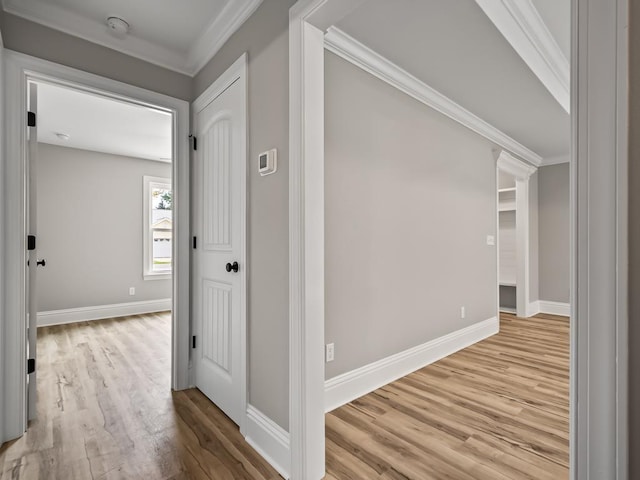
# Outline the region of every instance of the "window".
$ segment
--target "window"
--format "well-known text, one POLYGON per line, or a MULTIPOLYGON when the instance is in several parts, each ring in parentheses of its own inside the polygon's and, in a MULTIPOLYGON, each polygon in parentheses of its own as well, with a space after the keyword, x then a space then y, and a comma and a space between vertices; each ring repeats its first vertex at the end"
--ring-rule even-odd
POLYGON ((144 176, 143 187, 144 196, 143 201, 143 219, 144 225, 143 238, 144 280, 170 278, 172 267, 172 208, 173 204, 171 180, 167 178, 144 176))

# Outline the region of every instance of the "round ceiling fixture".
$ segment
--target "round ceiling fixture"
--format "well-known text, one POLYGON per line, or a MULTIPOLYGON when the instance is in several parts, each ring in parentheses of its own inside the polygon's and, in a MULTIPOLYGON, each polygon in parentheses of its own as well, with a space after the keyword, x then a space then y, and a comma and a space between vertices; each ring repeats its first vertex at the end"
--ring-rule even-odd
POLYGON ((55 133, 55 134, 60 140, 67 141, 70 139, 70 135, 63 133, 55 133))
POLYGON ((110 30, 117 36, 125 36, 129 32, 130 28, 130 24, 121 18, 115 16, 111 16, 107 18, 107 24, 110 30))

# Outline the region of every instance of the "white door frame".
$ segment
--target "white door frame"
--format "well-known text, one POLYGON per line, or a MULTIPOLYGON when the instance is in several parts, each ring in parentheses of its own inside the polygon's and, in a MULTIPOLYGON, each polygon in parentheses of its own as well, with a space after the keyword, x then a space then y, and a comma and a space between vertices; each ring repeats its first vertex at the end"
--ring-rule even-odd
MULTIPOLYGON (((604 478, 623 480, 627 478, 627 251, 627 148, 628 0, 572 0, 572 148, 571 171, 572 211, 571 377, 571 479, 594 480, 604 478)), ((290 210, 290 414, 291 480, 316 480, 324 476, 324 268, 324 131, 324 31, 362 0, 299 0, 290 10, 289 40, 290 120, 289 196, 290 210)))
MULTIPOLYGON (((5 112, 4 103, 4 87, 5 83, 4 70, 4 46, 1 31, 0 34, 0 201, 4 200, 4 191, 5 189, 3 181, 5 174, 4 160, 5 156, 5 143, 4 116, 1 112, 5 112)), ((4 314, 2 305, 4 304, 4 275, 0 274, 0 316, 0 349, 0 362, 4 362, 4 358, 2 352, 5 348, 4 337, 4 314)), ((0 273, 5 271, 3 251, 5 251, 4 234, 4 207, 0 204, 0 273)), ((4 439, 5 425, 4 414, 5 410, 4 405, 4 394, 0 393, 0 444, 4 439)), ((0 385, 4 385, 3 373, 0 370, 0 385)))
POLYGON ((189 104, 185 101, 5 49, 4 54, 5 83, 4 96, 5 148, 3 152, 4 183, 2 187, 3 263, 2 275, 3 289, 3 316, 4 326, 1 363, 6 366, 0 380, 4 406, 0 413, 5 426, 0 435, 1 441, 19 437, 26 431, 25 388, 26 369, 25 346, 26 322, 25 302, 26 226, 25 222, 26 202, 25 194, 27 82, 32 79, 63 85, 136 104, 158 108, 174 114, 172 178, 176 216, 174 223, 174 242, 172 338, 172 389, 179 390, 189 387, 189 209, 189 155, 188 146, 189 104))
MULTIPOLYGON (((539 312, 532 312, 530 307, 530 289, 531 285, 530 266, 530 220, 529 213, 530 209, 529 182, 531 176, 536 172, 537 168, 515 157, 504 150, 500 153, 497 163, 497 169, 509 174, 515 178, 516 186, 516 305, 516 315, 524 319, 539 312)), ((498 250, 498 263, 499 267, 499 247, 498 250)), ((500 272, 498 268, 498 277, 500 272)))
POLYGON ((246 222, 247 198, 247 142, 248 120, 248 54, 244 53, 192 103, 192 123, 194 135, 197 135, 197 117, 200 112, 236 81, 240 81, 243 94, 242 116, 241 121, 244 125, 243 137, 241 141, 242 147, 240 154, 244 161, 239 169, 244 180, 241 184, 241 211, 245 213, 245 220, 241 226, 241 234, 240 245, 241 253, 238 259, 240 266, 238 273, 240 277, 241 290, 244 301, 241 301, 240 322, 240 355, 241 361, 239 374, 241 387, 241 404, 242 410, 239 427, 242 434, 246 436, 247 418, 247 322, 247 274, 248 270, 246 248, 247 227, 246 222))

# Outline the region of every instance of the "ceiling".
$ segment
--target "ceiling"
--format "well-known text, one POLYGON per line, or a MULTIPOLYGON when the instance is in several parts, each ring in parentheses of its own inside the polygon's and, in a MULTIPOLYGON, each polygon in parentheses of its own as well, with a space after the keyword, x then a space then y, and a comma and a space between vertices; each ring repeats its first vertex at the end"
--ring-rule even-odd
MULTIPOLYGON (((500 130, 545 159, 562 157, 568 154, 570 146, 570 117, 532 70, 500 32, 474 0, 369 0, 338 23, 338 28, 455 102, 500 130)), ((568 34, 570 27, 567 15, 559 17, 553 26, 548 26, 549 31, 560 37, 558 43, 568 49, 568 34), (561 23, 560 18, 565 18, 566 24, 561 23)), ((540 12, 540 16, 555 15, 555 10, 563 10, 555 4, 570 5, 567 0, 534 0, 544 7, 545 13, 540 12)))
POLYGON ((158 65, 192 76, 196 74, 254 11, 260 4, 262 0, 98 0, 1 0, 5 11, 145 60, 158 65), (129 34, 121 38, 106 26, 106 19, 110 16, 118 16, 131 25, 129 34))
POLYGON ((39 83, 38 88, 38 142, 132 157, 170 162, 172 155, 172 116, 168 113, 80 91, 44 83, 39 83), (70 135, 68 140, 60 139, 56 134, 70 135))
MULTIPOLYGON (((337 24, 338 28, 542 157, 550 163, 567 158, 570 142, 570 118, 544 84, 544 75, 536 75, 534 62, 527 62, 517 44, 510 37, 511 32, 494 23, 479 5, 487 0, 368 0, 337 24)), ((193 76, 259 5, 262 0, 109 0, 1 0, 6 11, 193 76), (109 15, 121 16, 131 24, 130 33, 121 39, 113 35, 105 21, 109 15)), ((44 84, 41 95, 40 139, 44 142, 144 158, 157 159, 170 157, 170 117, 150 110, 44 84), (61 141, 54 132, 70 134, 70 140, 61 141)), ((552 41, 565 57, 570 58, 570 0, 491 0, 504 6, 530 5, 543 21, 543 30, 554 37, 552 41)))

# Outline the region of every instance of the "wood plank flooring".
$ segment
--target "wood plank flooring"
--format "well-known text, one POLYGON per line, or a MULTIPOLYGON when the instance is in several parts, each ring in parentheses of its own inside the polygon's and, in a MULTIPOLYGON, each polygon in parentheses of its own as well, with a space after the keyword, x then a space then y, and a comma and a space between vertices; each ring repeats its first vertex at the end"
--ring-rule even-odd
POLYGON ((172 479, 279 479, 280 475, 245 442, 236 425, 196 389, 172 393, 170 389, 170 314, 145 315, 43 328, 39 329, 38 417, 21 439, 4 444, 0 449, 0 478, 34 480, 48 479, 75 480, 145 479, 149 480, 172 479))
MULTIPOLYGON (((327 480, 427 480, 431 479, 478 480, 560 480, 568 478, 568 446, 569 326, 567 318, 543 315, 527 320, 502 314, 500 333, 327 414, 327 480)), ((235 425, 197 390, 170 393, 170 315, 156 314, 44 328, 39 330, 39 415, 23 438, 0 447, 0 479, 83 479, 274 479, 281 478, 244 440, 235 425)))
POLYGON ((402 479, 423 480, 435 479, 472 480, 560 480, 568 478, 569 452, 569 320, 564 317, 545 315, 524 319, 502 313, 499 334, 435 363, 336 410, 326 415, 327 457, 327 480, 373 479, 396 480, 402 479))

